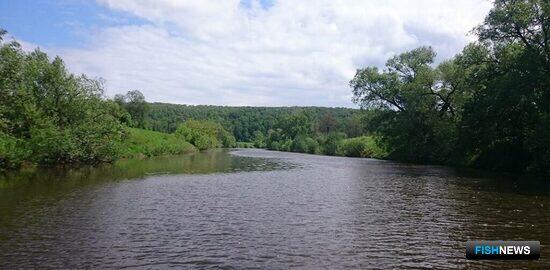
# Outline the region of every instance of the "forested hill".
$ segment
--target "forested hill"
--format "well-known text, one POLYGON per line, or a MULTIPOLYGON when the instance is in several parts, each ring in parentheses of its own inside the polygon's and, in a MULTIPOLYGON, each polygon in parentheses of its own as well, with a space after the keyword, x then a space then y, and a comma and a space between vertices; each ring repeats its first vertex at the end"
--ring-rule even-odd
POLYGON ((252 107, 248 106, 244 107, 219 106, 205 105, 185 105, 162 103, 150 103, 149 108, 147 124, 149 128, 157 131, 168 132, 174 132, 178 126, 188 119, 205 120, 211 120, 219 123, 226 129, 232 132, 238 141, 252 141, 256 131, 266 134, 269 129, 274 127, 280 119, 284 119, 284 116, 290 115, 298 112, 302 112, 310 116, 316 124, 316 129, 321 132, 344 132, 349 136, 358 136, 362 134, 364 130, 361 119, 360 110, 349 108, 309 107, 252 107))

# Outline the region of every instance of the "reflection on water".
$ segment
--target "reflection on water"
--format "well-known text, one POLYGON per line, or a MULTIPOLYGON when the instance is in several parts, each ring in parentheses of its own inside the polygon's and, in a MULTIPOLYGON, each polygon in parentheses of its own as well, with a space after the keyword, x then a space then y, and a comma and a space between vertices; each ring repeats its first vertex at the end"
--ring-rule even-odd
POLYGON ((550 254, 546 245, 550 242, 550 188, 547 181, 508 178, 495 175, 482 175, 474 171, 459 171, 445 167, 412 165, 366 159, 318 156, 257 150, 240 150, 230 154, 226 151, 213 151, 186 156, 120 161, 114 164, 75 169, 54 169, 16 173, 0 179, 0 268, 90 268, 119 267, 163 268, 167 267, 234 268, 252 267, 285 269, 291 267, 341 269, 346 268, 503 268, 550 268, 550 254), (542 245, 541 260, 529 262, 477 262, 464 260, 464 242, 471 239, 540 240, 542 245))
POLYGON ((80 185, 84 182, 90 183, 98 181, 110 181, 124 179, 141 178, 151 175, 174 174, 195 174, 224 173, 250 171, 259 171, 294 168, 295 164, 278 162, 274 162, 270 159, 228 155, 228 150, 222 149, 215 149, 198 153, 178 156, 165 156, 142 159, 130 159, 120 160, 112 164, 103 164, 95 166, 63 167, 40 169, 30 169, 7 175, 0 175, 0 190, 12 186, 24 186, 31 183, 37 185, 39 181, 45 184, 68 185, 75 181, 80 185))

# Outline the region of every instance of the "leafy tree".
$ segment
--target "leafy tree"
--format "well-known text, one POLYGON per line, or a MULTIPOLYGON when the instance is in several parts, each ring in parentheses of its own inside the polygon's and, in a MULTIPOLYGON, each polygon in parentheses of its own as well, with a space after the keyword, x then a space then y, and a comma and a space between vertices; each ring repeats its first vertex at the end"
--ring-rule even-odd
POLYGON ((548 45, 550 3, 543 0, 496 0, 484 23, 475 29, 480 41, 466 46, 462 53, 433 67, 434 52, 426 46, 399 55, 387 61, 386 70, 380 71, 374 66, 359 70, 352 83, 355 102, 375 113, 368 116, 367 126, 370 132, 381 138, 381 143, 388 149, 390 158, 421 162, 449 163, 497 170, 527 173, 550 174, 550 166, 550 50, 548 45))
POLYGON ((546 0, 495 0, 493 9, 490 11, 483 24, 475 29, 481 41, 490 41, 495 47, 504 46, 513 43, 518 43, 522 44, 526 51, 524 53, 530 54, 537 60, 534 64, 540 65, 548 72, 550 72, 550 46, 549 42, 550 30, 550 3, 546 0))
POLYGON ((369 67, 358 70, 356 75, 350 83, 354 94, 354 101, 366 109, 378 109, 379 113, 371 119, 375 124, 375 130, 383 139, 388 148, 390 157, 402 160, 421 162, 433 162, 440 163, 447 162, 453 148, 456 139, 454 123, 459 103, 455 102, 461 94, 461 89, 458 81, 454 81, 457 70, 453 61, 445 61, 436 68, 431 67, 436 53, 429 47, 421 47, 391 58, 387 61, 385 70, 379 71, 377 67, 369 67))
POLYGON ((125 95, 120 94, 114 95, 114 101, 127 111, 129 113, 130 119, 124 115, 121 121, 128 123, 131 126, 143 128, 147 128, 147 114, 149 110, 149 105, 146 101, 144 95, 138 90, 128 91, 125 95))
POLYGON ((266 140, 264 135, 261 131, 257 130, 255 131, 254 132, 254 137, 253 141, 254 147, 258 148, 262 148, 266 147, 266 145, 265 140, 266 140))
POLYGON ((52 60, 44 53, 38 50, 28 53, 24 52, 16 42, 0 43, 0 167, 16 167, 21 161, 29 161, 39 163, 64 163, 109 161, 117 156, 116 142, 121 139, 122 127, 113 113, 113 104, 103 99, 103 86, 101 81, 90 79, 83 75, 77 76, 68 72, 60 58, 56 57, 52 60))
POLYGON ((176 134, 180 136, 192 144, 200 150, 203 150, 211 148, 224 147, 235 147, 236 141, 234 137, 217 123, 210 121, 201 121, 189 119, 176 130, 176 134))
POLYGON ((280 119, 277 125, 281 130, 283 137, 288 139, 292 139, 298 136, 310 136, 313 132, 314 129, 313 122, 311 115, 304 111, 300 111, 302 112, 295 113, 284 117, 280 119))
POLYGON ((229 132, 223 128, 222 127, 221 125, 217 124, 218 129, 217 131, 218 139, 222 146, 228 148, 232 148, 236 146, 236 140, 234 136, 229 132))
POLYGON ((548 135, 550 108, 550 68, 548 40, 550 25, 549 14, 550 10, 548 1, 508 1, 498 0, 483 24, 476 29, 481 43, 468 46, 460 56, 461 69, 466 70, 467 85, 472 91, 472 97, 466 104, 460 127, 460 143, 466 157, 465 164, 495 170, 549 174, 550 162, 550 142, 548 135))
POLYGON ((323 133, 328 133, 336 131, 338 123, 337 122, 336 118, 329 112, 328 112, 324 114, 319 123, 319 131, 323 133))

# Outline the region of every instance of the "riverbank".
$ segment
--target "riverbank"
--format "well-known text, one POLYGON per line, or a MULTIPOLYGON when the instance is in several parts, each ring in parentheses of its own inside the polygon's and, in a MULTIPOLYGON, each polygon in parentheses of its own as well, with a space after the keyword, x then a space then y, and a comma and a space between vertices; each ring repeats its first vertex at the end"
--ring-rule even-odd
POLYGON ((127 158, 146 157, 168 155, 176 155, 192 153, 198 151, 196 147, 179 136, 171 134, 135 128, 127 128, 124 136, 118 146, 120 150, 119 158, 127 158))
POLYGON ((39 166, 47 166, 52 167, 62 165, 78 165, 108 163, 121 159, 130 158, 143 158, 157 156, 177 155, 188 154, 198 152, 197 148, 179 135, 136 128, 124 127, 119 140, 109 142, 112 146, 109 158, 101 160, 79 161, 66 162, 68 161, 50 162, 45 163, 29 154, 30 147, 20 142, 11 146, 14 158, 12 160, 13 163, 8 166, 0 167, 0 172, 5 171, 12 171, 21 168, 29 168, 39 166))

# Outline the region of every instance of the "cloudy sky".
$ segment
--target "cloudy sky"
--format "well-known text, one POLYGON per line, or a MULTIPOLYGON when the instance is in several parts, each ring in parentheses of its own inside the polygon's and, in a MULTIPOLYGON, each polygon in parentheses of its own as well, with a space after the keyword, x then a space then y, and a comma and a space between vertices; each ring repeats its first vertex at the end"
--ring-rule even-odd
POLYGON ((491 6, 490 0, 414 0, 131 0, 25 0, 13 1, 1 0, 0 5, 0 28, 4 28, 27 49, 37 46, 51 54, 62 56, 71 71, 105 79, 107 96, 135 89, 141 90, 149 101, 194 104, 274 106, 308 105, 353 107, 348 83, 357 68, 371 65, 382 66, 386 59, 398 53, 423 45, 433 46, 438 53, 438 60, 451 57, 476 37, 467 34, 481 22, 491 6))

